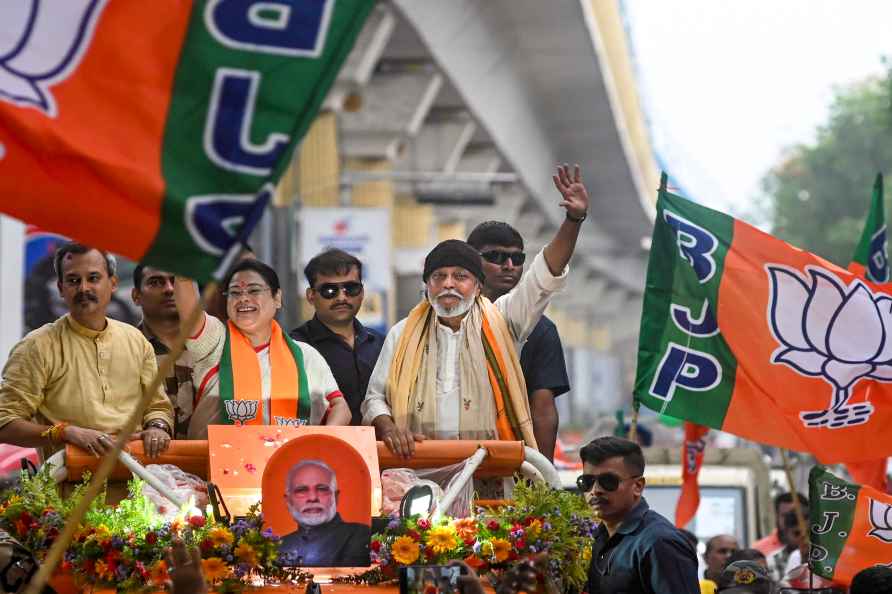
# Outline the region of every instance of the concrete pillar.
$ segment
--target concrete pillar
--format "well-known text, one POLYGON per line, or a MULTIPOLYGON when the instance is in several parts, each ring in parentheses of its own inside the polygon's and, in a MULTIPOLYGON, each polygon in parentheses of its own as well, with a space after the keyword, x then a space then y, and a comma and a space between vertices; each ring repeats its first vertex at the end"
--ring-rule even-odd
POLYGON ((0 367, 4 366, 10 350, 21 338, 24 326, 24 256, 25 224, 15 219, 0 214, 0 287, 4 287, 0 294, 0 367))

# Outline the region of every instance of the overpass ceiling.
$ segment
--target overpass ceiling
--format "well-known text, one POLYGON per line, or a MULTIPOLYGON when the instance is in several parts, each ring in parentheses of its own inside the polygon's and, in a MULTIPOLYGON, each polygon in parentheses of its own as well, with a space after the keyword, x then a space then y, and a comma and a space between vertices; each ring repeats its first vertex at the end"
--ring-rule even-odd
MULTIPOLYGON (((563 217, 550 177, 556 162, 580 163, 593 201, 574 263, 586 269, 586 276, 606 279, 609 289, 641 293, 645 261, 641 238, 649 236, 652 224, 642 204, 635 167, 629 163, 602 73, 584 0, 395 0, 380 3, 368 20, 325 105, 339 113, 342 156, 391 160, 395 172, 446 174, 445 180, 430 182, 448 193, 453 176, 497 174, 498 184, 475 178, 470 191, 488 195, 493 203, 483 207, 437 206, 439 216, 472 224, 488 218, 502 218, 538 236, 525 238, 531 246, 543 245, 563 217), (617 270, 616 261, 623 261, 623 270, 617 270)), ((400 190, 411 192, 418 188, 416 183, 394 178, 400 190)))

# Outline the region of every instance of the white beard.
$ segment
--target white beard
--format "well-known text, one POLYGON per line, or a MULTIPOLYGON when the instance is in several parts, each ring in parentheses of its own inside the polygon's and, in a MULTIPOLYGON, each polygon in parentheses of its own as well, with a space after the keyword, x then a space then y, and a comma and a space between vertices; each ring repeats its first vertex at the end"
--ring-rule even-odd
POLYGON ((449 318, 462 316, 468 312, 474 303, 476 296, 471 296, 466 299, 456 291, 447 290, 440 292, 436 297, 432 297, 428 291, 427 298, 429 303, 434 310, 438 317, 449 318), (451 295, 457 297, 460 301, 454 306, 450 308, 445 307, 438 302, 437 298, 446 295, 451 295))
POLYGON ((316 515, 305 515, 288 503, 289 510, 294 520, 301 526, 318 526, 327 523, 333 519, 337 512, 337 503, 333 499, 332 504, 326 512, 320 516, 316 515))

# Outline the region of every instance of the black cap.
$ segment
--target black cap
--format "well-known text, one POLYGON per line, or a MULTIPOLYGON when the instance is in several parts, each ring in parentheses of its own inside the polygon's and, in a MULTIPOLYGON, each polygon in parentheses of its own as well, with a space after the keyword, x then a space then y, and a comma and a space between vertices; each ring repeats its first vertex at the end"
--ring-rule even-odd
POLYGON ((439 268, 453 266, 461 267, 467 270, 482 282, 484 281, 481 257, 477 250, 464 241, 453 239, 440 242, 425 258, 423 274, 423 281, 426 282, 432 273, 439 268))

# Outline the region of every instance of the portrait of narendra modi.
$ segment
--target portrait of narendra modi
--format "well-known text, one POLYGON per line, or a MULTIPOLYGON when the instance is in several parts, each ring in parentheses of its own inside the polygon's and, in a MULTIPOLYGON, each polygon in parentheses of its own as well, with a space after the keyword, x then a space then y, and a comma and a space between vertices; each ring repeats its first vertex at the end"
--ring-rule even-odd
POLYGON ((281 551, 293 565, 322 567, 331 566, 367 566, 369 562, 370 527, 363 524, 343 521, 338 511, 338 503, 340 492, 336 473, 326 462, 316 459, 306 459, 293 464, 287 473, 284 488, 285 502, 296 529, 282 538, 281 551))

